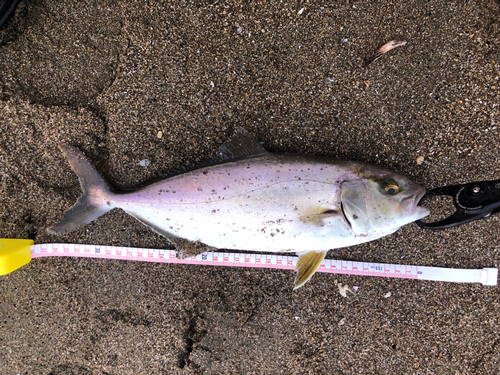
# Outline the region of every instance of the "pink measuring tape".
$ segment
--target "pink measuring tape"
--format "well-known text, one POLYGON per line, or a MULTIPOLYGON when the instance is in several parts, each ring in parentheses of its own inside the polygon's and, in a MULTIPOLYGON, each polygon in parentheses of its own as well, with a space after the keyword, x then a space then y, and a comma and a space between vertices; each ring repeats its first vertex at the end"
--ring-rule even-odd
MULTIPOLYGON (((183 259, 176 259, 176 250, 168 250, 77 244, 54 244, 31 245, 31 258, 53 256, 89 257, 93 258, 144 261, 165 263, 239 267, 270 268, 288 270, 294 270, 298 257, 294 256, 267 254, 215 252, 209 252, 183 259)), ((436 267, 375 263, 325 259, 320 266, 317 272, 364 276, 373 276, 449 282, 476 283, 492 286, 497 286, 498 268, 470 269, 456 269, 436 267)))

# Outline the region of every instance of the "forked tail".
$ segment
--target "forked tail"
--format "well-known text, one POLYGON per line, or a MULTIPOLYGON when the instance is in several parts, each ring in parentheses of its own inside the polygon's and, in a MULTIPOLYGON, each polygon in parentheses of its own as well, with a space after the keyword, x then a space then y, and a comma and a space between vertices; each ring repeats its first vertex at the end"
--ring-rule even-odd
POLYGON ((83 193, 72 207, 67 211, 62 219, 51 229, 47 231, 52 234, 58 234, 72 230, 80 226, 91 222, 104 214, 114 208, 111 202, 113 195, 109 187, 102 177, 93 167, 81 151, 62 143, 58 146, 67 158, 73 171, 78 175, 79 180, 83 193))

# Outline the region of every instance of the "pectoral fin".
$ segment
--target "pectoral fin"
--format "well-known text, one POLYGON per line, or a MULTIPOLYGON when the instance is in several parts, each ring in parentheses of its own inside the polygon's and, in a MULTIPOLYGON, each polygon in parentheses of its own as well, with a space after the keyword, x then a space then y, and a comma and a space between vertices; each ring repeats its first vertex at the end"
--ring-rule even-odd
POLYGON ((318 208, 316 213, 300 216, 298 219, 305 223, 317 226, 325 226, 325 220, 335 217, 339 215, 339 210, 338 205, 331 204, 327 205, 324 205, 318 208))
POLYGON ((316 226, 324 226, 325 224, 324 220, 337 216, 338 216, 338 212, 336 211, 331 211, 333 212, 328 212, 320 214, 316 214, 300 216, 299 219, 300 220, 305 223, 308 224, 316 226))
POLYGON ((297 262, 296 268, 297 276, 296 274, 295 285, 294 290, 299 288, 309 280, 319 267, 323 260, 327 252, 323 251, 319 252, 313 251, 307 252, 299 253, 299 258, 297 262))

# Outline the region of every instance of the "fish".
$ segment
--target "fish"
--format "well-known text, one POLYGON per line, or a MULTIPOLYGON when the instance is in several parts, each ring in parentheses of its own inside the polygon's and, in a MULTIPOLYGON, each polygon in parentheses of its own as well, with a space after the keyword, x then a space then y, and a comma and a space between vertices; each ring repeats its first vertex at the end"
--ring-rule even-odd
POLYGON ((201 243, 215 248, 264 252, 295 252, 298 256, 296 267, 295 289, 305 284, 317 270, 329 250, 368 242, 393 233, 403 226, 429 215, 429 209, 417 205, 427 190, 398 173, 378 166, 352 161, 309 155, 269 153, 245 130, 241 128, 220 147, 217 158, 208 164, 147 185, 132 191, 115 192, 79 150, 64 143, 59 146, 79 180, 83 193, 77 201, 48 232, 59 234, 89 223, 113 209, 120 208, 162 236, 201 243))

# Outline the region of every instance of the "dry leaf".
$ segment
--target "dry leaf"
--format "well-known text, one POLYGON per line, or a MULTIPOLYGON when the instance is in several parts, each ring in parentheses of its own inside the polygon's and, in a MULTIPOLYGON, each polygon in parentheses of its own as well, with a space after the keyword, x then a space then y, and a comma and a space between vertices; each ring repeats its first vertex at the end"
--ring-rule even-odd
POLYGON ((367 66, 380 58, 382 55, 395 48, 403 45, 406 44, 406 40, 393 40, 389 42, 388 42, 378 49, 376 53, 367 61, 366 66, 367 66))

